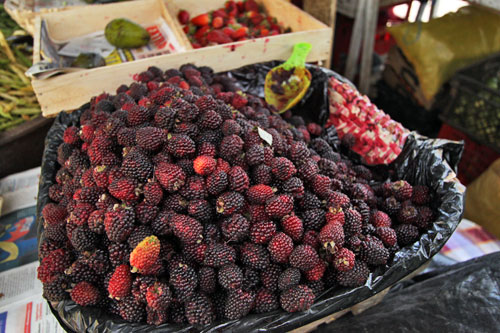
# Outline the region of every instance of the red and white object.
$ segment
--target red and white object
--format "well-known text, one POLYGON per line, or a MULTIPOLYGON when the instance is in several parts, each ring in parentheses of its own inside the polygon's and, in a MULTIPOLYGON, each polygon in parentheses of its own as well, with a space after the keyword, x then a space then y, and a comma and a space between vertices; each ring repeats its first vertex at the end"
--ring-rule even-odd
POLYGON ((332 77, 329 81, 328 95, 330 115, 326 127, 335 126, 340 138, 349 133, 355 137, 355 143, 352 150, 361 155, 367 164, 387 164, 393 161, 400 153, 404 144, 409 131, 403 127, 400 123, 393 120, 389 116, 372 104, 368 97, 359 93, 355 88, 332 77))

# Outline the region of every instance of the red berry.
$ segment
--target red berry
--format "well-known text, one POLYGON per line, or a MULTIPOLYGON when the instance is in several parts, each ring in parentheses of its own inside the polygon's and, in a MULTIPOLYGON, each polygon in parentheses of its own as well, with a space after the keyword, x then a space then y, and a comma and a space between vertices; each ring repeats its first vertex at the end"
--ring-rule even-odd
POLYGON ((157 165, 155 169, 155 175, 159 182, 166 191, 171 192, 175 192, 181 188, 185 184, 186 176, 183 170, 178 166, 174 164, 166 163, 162 162, 157 165))
POLYGON ((319 234, 319 238, 318 239, 324 248, 333 253, 344 245, 344 231, 341 224, 336 223, 332 223, 330 224, 326 224, 321 230, 319 234))
POLYGON ((321 280, 326 269, 326 265, 324 261, 320 260, 318 260, 317 264, 310 270, 306 271, 305 274, 307 280, 310 281, 317 281, 321 280))
POLYGON ((279 263, 287 263, 289 255, 293 252, 293 240, 288 236, 284 233, 280 232, 275 234, 273 238, 270 241, 268 245, 268 250, 273 261, 279 263))
POLYGON ((255 185, 249 188, 247 192, 247 197, 251 204, 265 204, 267 200, 274 196, 274 192, 276 192, 270 186, 262 184, 258 184, 260 185, 255 185))
POLYGON ((194 160, 193 165, 194 171, 198 174, 204 176, 210 175, 215 169, 217 163, 215 159, 209 156, 203 155, 199 156, 194 160))
POLYGON ((304 285, 298 285, 283 292, 280 297, 280 302, 283 309, 288 312, 300 312, 309 309, 312 305, 314 301, 315 296, 311 289, 304 285))
POLYGON ((332 262, 335 268, 339 271, 347 271, 351 270, 354 266, 355 260, 355 254, 350 250, 346 248, 340 248, 334 255, 333 262, 332 262))
POLYGON ((370 222, 373 226, 378 227, 391 227, 392 221, 391 223, 391 218, 385 213, 381 211, 377 210, 371 212, 370 222))
POLYGON ((298 268, 303 271, 307 271, 313 268, 317 263, 319 259, 318 255, 315 249, 308 245, 298 245, 292 252, 289 258, 290 265, 294 267, 298 268))
POLYGON ((178 12, 178 16, 177 16, 180 23, 183 25, 187 24, 189 21, 189 17, 190 17, 189 13, 185 10, 181 10, 178 12))
POLYGON ((85 281, 83 281, 76 284, 71 291, 70 295, 73 301, 78 304, 82 306, 88 306, 95 305, 99 301, 100 295, 99 290, 95 286, 85 281))
POLYGON ((243 207, 245 203, 245 199, 240 193, 236 192, 226 192, 219 196, 216 202, 216 209, 218 213, 224 216, 229 216, 240 211, 243 207))
POLYGON ((250 230, 250 237, 251 241, 257 244, 266 244, 269 242, 276 232, 276 226, 274 222, 268 221, 258 222, 253 224, 250 230))
POLYGON ((132 280, 129 265, 123 264, 116 268, 111 277, 108 284, 108 293, 111 298, 120 299, 125 297, 129 295, 131 290, 132 280))
POLYGON ((282 219, 281 224, 283 232, 292 238, 292 240, 297 241, 301 239, 304 231, 303 223, 302 220, 295 215, 291 214, 286 216, 282 219))
POLYGON ((269 217, 278 219, 282 218, 293 211, 293 197, 286 195, 277 195, 267 201, 265 210, 269 217))
POLYGON ((273 176, 282 181, 288 180, 291 177, 296 173, 296 169, 294 165, 291 161, 284 157, 277 157, 272 160, 272 166, 271 164, 273 176))

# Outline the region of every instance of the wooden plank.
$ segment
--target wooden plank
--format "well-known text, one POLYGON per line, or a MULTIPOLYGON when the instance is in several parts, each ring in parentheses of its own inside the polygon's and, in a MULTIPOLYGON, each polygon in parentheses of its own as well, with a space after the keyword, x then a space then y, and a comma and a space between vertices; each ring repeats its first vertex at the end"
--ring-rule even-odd
POLYGON ((391 287, 385 289, 373 296, 351 307, 350 310, 353 314, 353 315, 357 315, 370 308, 380 303, 391 288, 391 287))
MULTIPOLYGON (((312 15, 317 19, 329 26, 331 29, 331 33, 332 45, 334 41, 335 22, 336 14, 336 10, 337 0, 303 0, 303 7, 306 12, 312 15)), ((325 67, 330 68, 331 66, 331 58, 326 61, 325 67)))
POLYGON ((346 314, 350 311, 350 309, 346 309, 341 311, 340 311, 333 314, 320 319, 313 322, 291 331, 288 333, 305 333, 310 332, 316 329, 319 325, 323 324, 327 324, 341 317, 346 314))
POLYGON ((283 0, 257 0, 257 2, 263 4, 270 15, 276 17, 278 21, 287 27, 290 27, 294 32, 303 31, 307 31, 319 29, 325 29, 329 27, 318 20, 311 15, 301 10, 295 6, 283 0))
POLYGON ((378 15, 379 0, 372 0, 367 2, 367 6, 365 9, 365 15, 364 19, 365 21, 363 35, 363 42, 360 71, 359 91, 364 94, 368 94, 371 81, 371 76, 375 33, 378 15))
POLYGON ((42 17, 38 16, 35 19, 35 27, 38 27, 37 31, 38 32, 33 35, 33 64, 34 64, 42 60, 40 51, 41 51, 41 40, 40 32, 41 22, 41 18, 42 17))
POLYGON ((204 1, 196 0, 165 0, 165 3, 172 16, 177 17, 178 10, 184 9, 188 11, 191 18, 196 16, 221 7, 224 7, 226 0, 202 0, 204 1))
POLYGON ((334 27, 337 0, 304 0, 303 5, 304 11, 310 14, 320 21, 324 23, 330 27, 334 27))
POLYGON ((362 3, 357 7, 354 23, 353 29, 349 46, 347 59, 346 64, 345 76, 353 82, 355 74, 357 62, 359 57, 359 51, 360 51, 363 34, 364 19, 364 13, 366 2, 368 0, 357 0, 362 3))
POLYGON ((217 72, 224 71, 259 62, 274 60, 286 60, 292 51, 293 45, 299 42, 308 41, 314 46, 306 60, 310 62, 325 60, 329 57, 331 46, 329 42, 330 32, 329 28, 310 32, 300 32, 250 40, 227 45, 220 45, 174 54, 164 55, 111 66, 96 68, 57 76, 44 80, 33 80, 32 83, 43 112, 43 116, 54 116, 62 110, 70 111, 89 101, 90 97, 104 92, 115 93, 115 89, 122 84, 130 84, 133 80, 133 75, 145 70, 150 66, 156 66, 162 69, 177 67, 185 63, 193 63, 199 66, 210 66, 217 72))

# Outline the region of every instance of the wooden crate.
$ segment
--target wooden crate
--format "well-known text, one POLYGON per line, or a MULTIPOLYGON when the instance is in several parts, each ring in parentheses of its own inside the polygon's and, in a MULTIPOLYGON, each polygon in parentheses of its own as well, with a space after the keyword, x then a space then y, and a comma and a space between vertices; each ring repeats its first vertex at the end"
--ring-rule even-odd
POLYGON ((4 1, 4 8, 6 11, 17 24, 33 36, 35 32, 35 22, 37 17, 45 13, 58 12, 73 8, 73 7, 47 8, 43 8, 39 11, 34 11, 33 7, 29 7, 22 4, 21 1, 9 0, 4 1))
MULTIPOLYGON (((194 15, 222 6, 226 0, 211 0, 207 1, 185 0, 166 1, 167 10, 159 5, 157 0, 140 0, 130 2, 77 8, 60 13, 53 13, 40 16, 48 23, 49 32, 54 39, 65 40, 103 29, 107 22, 116 17, 127 17, 139 23, 150 21, 162 11, 169 25, 178 35, 178 40, 187 48, 186 52, 158 56, 121 64, 80 71, 57 76, 43 80, 34 79, 32 84, 45 117, 55 116, 60 111, 71 111, 89 101, 91 97, 104 92, 113 93, 120 84, 130 84, 133 80, 133 75, 145 70, 150 66, 156 66, 162 69, 176 68, 185 63, 192 63, 199 66, 210 66, 217 72, 229 70, 251 64, 273 60, 283 60, 287 59, 296 43, 306 41, 314 45, 307 59, 311 62, 321 62, 330 58, 332 43, 332 29, 284 0, 259 0, 270 14, 277 17, 280 22, 292 29, 292 33, 202 48, 193 50, 175 17, 179 8, 187 9, 194 15)), ((40 45, 39 34, 41 21, 38 19, 35 36, 34 59, 40 59, 40 45)))

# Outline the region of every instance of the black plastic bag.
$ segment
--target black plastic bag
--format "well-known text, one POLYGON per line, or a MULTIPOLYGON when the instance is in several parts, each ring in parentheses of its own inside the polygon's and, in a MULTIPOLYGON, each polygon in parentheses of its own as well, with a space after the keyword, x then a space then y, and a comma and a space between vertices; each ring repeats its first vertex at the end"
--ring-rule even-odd
POLYGON ((317 333, 330 332, 367 332, 376 330, 383 332, 433 332, 437 331, 450 332, 497 332, 500 325, 500 253, 497 252, 461 263, 431 271, 393 288, 381 303, 356 316, 349 315, 341 318, 330 324, 318 327, 317 333))
MULTIPOLYGON (((287 313, 281 310, 263 314, 253 314, 238 320, 218 322, 204 328, 166 324, 155 327, 144 324, 130 323, 98 309, 80 307, 70 300, 52 304, 52 311, 63 327, 79 332, 86 331, 149 332, 181 332, 194 331, 213 332, 217 331, 248 332, 260 330, 277 331, 287 331, 301 326, 352 306, 391 286, 424 264, 442 248, 457 226, 463 214, 465 189, 455 177, 455 170, 463 149, 462 144, 445 140, 430 140, 415 133, 411 133, 399 158, 388 167, 400 177, 415 183, 428 185, 438 194, 438 217, 431 230, 421 236, 420 240, 411 246, 407 246, 397 253, 391 266, 383 273, 371 274, 365 285, 360 287, 326 290, 309 310, 301 313, 287 313)), ((49 202, 48 189, 53 183, 57 169, 57 147, 61 143, 64 130, 69 126, 78 124, 79 116, 86 105, 71 114, 63 113, 59 114, 47 136, 46 147, 43 158, 37 208, 37 220, 40 239, 43 235, 41 219, 41 211, 45 204, 49 202)), ((313 74, 313 82, 304 99, 293 110, 294 114, 307 115, 309 119, 323 124, 328 116, 327 89, 327 78, 333 76, 348 82, 332 71, 314 66, 308 66, 313 74)), ((240 81, 244 90, 262 96, 258 91, 264 82, 263 73, 274 66, 277 62, 248 66, 230 73, 240 81)), ((338 141, 335 130, 326 131, 327 139, 335 145, 338 141)))

